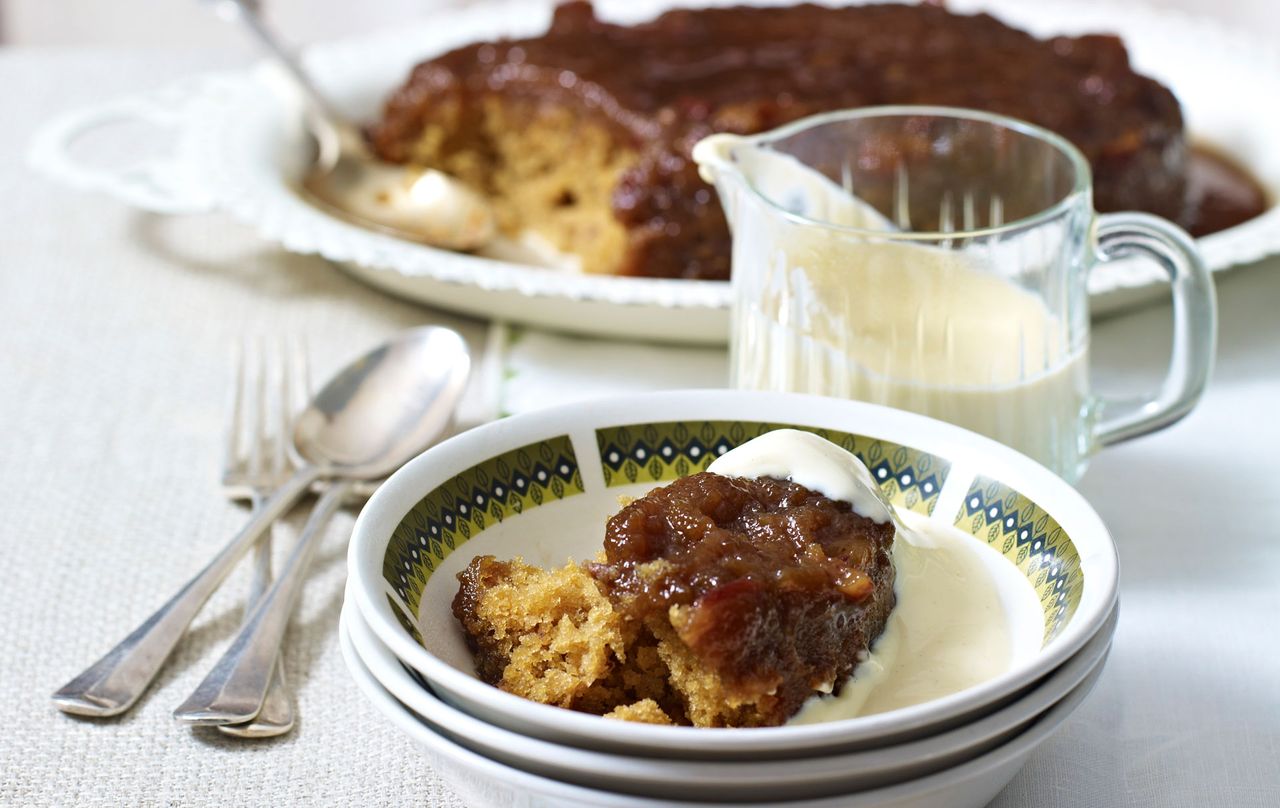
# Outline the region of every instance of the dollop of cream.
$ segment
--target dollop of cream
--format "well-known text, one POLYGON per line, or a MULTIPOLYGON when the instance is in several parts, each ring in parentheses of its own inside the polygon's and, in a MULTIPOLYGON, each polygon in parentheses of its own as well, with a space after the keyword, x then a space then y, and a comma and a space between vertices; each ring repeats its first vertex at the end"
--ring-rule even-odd
POLYGON ((791 429, 780 429, 766 433, 727 452, 711 463, 707 471, 729 477, 748 478, 770 477, 792 481, 834 500, 848 502, 856 514, 880 524, 892 520, 892 510, 866 466, 850 452, 812 433, 791 429))

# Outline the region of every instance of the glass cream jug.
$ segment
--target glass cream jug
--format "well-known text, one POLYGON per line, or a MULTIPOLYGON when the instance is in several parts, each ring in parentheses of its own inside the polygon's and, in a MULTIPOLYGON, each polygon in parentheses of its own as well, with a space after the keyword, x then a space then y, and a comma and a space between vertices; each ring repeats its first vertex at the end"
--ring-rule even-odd
POLYGON ((731 379, 739 388, 804 392, 869 401, 937 417, 988 435, 1033 457, 1069 480, 1077 479, 1095 448, 1161 428, 1190 412, 1208 380, 1215 345, 1216 311, 1212 281, 1189 236, 1168 221, 1142 213, 1095 214, 1089 165, 1074 146, 1047 130, 995 114, 936 107, 879 107, 819 115, 758 136, 713 135, 696 144, 693 155, 704 177, 716 186, 733 233, 731 379), (1161 263, 1172 283, 1175 322, 1172 364, 1159 391, 1137 400, 1113 400, 1090 393, 1087 275, 1096 264, 1142 255, 1161 263))

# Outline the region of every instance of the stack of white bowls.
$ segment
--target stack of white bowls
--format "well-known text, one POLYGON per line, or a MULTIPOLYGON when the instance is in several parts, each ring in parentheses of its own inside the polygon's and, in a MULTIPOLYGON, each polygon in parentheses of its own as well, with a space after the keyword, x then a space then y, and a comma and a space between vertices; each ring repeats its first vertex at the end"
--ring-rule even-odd
MULTIPOLYGON (((352 675, 368 699, 415 742, 467 806, 648 806, 748 804, 783 806, 980 806, 989 802, 1084 700, 1101 674, 1115 627, 1118 574, 1114 544, 1097 516, 1070 486, 1031 460, 982 437, 931 419, 855 402, 785 394, 691 391, 648 395, 522 415, 467 432, 423 454, 388 481, 361 513, 349 555, 350 577, 341 626, 341 643, 352 675), (709 458, 779 424, 814 430, 860 455, 897 509, 966 534, 995 550, 989 563, 1014 565, 1037 595, 1035 619, 1045 626, 1041 647, 1015 656, 1009 671, 974 687, 907 708, 828 723, 745 729, 706 729, 626 723, 526 701, 479 681, 451 607, 458 572, 477 555, 518 556, 547 567, 595 555, 619 496, 636 496, 668 479, 700 470, 709 458)), ((1010 609, 1026 609, 1032 598, 1001 597, 1010 609)))

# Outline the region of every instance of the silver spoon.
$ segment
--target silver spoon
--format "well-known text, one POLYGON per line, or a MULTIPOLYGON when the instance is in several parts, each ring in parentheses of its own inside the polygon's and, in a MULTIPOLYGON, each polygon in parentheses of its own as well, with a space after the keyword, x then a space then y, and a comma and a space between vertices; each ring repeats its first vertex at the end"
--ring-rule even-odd
POLYGON ((493 240, 496 230, 492 209, 486 199, 463 183, 441 171, 390 164, 372 154, 358 128, 333 109, 283 45, 269 31, 258 14, 256 0, 212 0, 218 16, 243 23, 296 87, 306 102, 306 125, 317 143, 317 157, 301 183, 305 193, 325 210, 369 229, 447 249, 474 250, 493 240))
MULTIPOLYGON (((249 521, 218 555, 162 607, 96 663, 52 695, 55 706, 67 713, 97 717, 115 716, 131 707, 152 681, 203 604, 267 527, 288 509, 318 480, 336 480, 331 492, 347 488, 343 481, 375 480, 384 477, 435 441, 449 424, 469 374, 470 360, 465 343, 457 333, 447 328, 427 327, 405 332, 345 368, 320 391, 296 422, 293 441, 298 463, 297 472, 251 516, 249 521)), ((336 508, 341 500, 337 493, 318 502, 317 510, 336 508)))
POLYGON ((326 490, 314 506, 306 524, 272 586, 255 605, 232 644, 194 691, 173 713, 175 720, 192 725, 236 725, 252 721, 263 708, 275 670, 286 628, 301 591, 310 560, 323 535, 325 524, 352 492, 354 481, 342 480, 326 490))

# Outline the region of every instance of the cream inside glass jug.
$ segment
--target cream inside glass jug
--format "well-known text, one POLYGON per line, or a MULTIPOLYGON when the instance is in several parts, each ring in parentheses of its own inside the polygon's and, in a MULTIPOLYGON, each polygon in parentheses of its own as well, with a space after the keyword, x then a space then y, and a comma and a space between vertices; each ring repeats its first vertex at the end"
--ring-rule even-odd
POLYGON ((737 307, 733 322, 739 345, 732 368, 734 386, 751 389, 796 391, 875 402, 936 417, 987 435, 1051 465, 1070 466, 1079 462, 1077 434, 1080 418, 1088 418, 1087 348, 1068 345, 1062 325, 1036 297, 945 254, 908 245, 876 244, 842 260, 819 244, 785 246, 789 260, 776 260, 757 305, 737 307))

